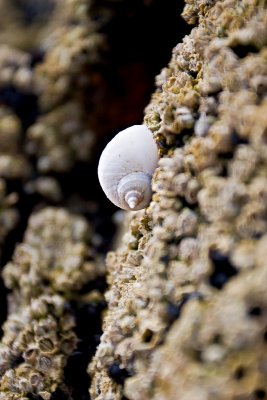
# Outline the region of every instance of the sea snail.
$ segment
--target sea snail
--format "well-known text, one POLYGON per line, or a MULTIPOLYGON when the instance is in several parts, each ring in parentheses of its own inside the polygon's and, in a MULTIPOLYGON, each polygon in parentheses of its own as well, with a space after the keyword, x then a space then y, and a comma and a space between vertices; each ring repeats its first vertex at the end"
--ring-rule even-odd
POLYGON ((153 139, 151 131, 145 125, 134 125, 118 133, 107 145, 101 155, 98 168, 98 177, 103 190, 110 201, 120 208, 127 210, 139 210, 145 208, 150 202, 152 193, 151 186, 151 179, 159 158, 158 153, 157 146, 153 139))

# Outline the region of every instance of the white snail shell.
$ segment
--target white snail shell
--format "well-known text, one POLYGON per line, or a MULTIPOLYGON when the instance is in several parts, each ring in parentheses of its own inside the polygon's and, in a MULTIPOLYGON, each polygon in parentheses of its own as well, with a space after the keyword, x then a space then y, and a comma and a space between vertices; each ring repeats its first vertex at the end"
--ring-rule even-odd
POLYGON ((159 158, 158 153, 157 146, 153 139, 151 131, 144 125, 135 125, 118 133, 108 144, 101 155, 98 168, 98 177, 103 190, 110 201, 120 208, 127 210, 139 210, 146 207, 150 202, 152 193, 151 186, 151 179, 159 158))

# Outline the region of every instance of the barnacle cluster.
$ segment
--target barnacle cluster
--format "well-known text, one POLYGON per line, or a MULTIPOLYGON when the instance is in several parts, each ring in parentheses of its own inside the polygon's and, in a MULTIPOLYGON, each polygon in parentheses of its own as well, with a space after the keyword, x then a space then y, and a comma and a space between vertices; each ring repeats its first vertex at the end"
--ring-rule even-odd
MULTIPOLYGON (((78 299, 81 305, 84 301, 79 294, 79 289, 103 274, 103 268, 95 262, 93 250, 90 246, 91 234, 88 224, 83 217, 71 214, 64 209, 49 207, 33 214, 29 220, 27 229, 22 243, 17 245, 11 262, 6 265, 3 272, 3 276, 6 286, 13 290, 9 300, 9 315, 3 327, 4 334, 0 346, 1 367, 0 372, 0 398, 7 399, 16 399, 27 398, 28 394, 38 395, 45 399, 49 400, 52 394, 61 386, 63 392, 69 393, 67 389, 63 387, 63 373, 68 357, 76 347, 78 342, 74 329, 76 325, 74 313, 70 302, 78 299)), ((87 298, 87 304, 98 302, 102 299, 96 292, 92 299, 87 298)))
POLYGON ((153 132, 162 154, 152 182, 154 194, 149 207, 134 214, 130 219, 129 227, 118 250, 108 254, 107 261, 109 289, 106 295, 108 310, 104 318, 102 339, 88 373, 93 377, 91 392, 92 399, 176 400, 195 399, 258 399, 267 397, 266 374, 266 316, 267 310, 266 285, 267 189, 266 134, 267 16, 266 3, 260 0, 246 1, 227 0, 216 2, 187 0, 183 15, 186 20, 197 25, 174 50, 171 62, 157 78, 157 88, 146 110, 145 123, 153 132))
POLYGON ((89 157, 94 141, 94 136, 92 132, 83 125, 81 117, 81 109, 78 102, 70 101, 65 104, 57 107, 43 116, 38 118, 37 122, 30 127, 27 133, 27 137, 28 141, 26 146, 28 154, 37 156, 37 168, 42 173, 46 173, 51 171, 64 172, 72 167, 75 159, 77 159, 85 161, 89 157))
MULTIPOLYGON (((18 301, 29 303, 32 297, 36 297, 44 293, 48 294, 53 292, 67 295, 78 290, 87 282, 96 278, 97 274, 94 258, 95 254, 89 244, 91 239, 91 233, 88 224, 84 218, 80 216, 72 215, 63 209, 57 208, 45 208, 45 209, 32 215, 29 220, 27 229, 25 233, 23 242, 17 245, 13 256, 13 260, 5 266, 3 273, 4 280, 7 287, 13 290, 13 296, 17 295, 18 301)), ((99 267, 98 271, 99 275, 101 271, 99 267)))
POLYGON ((4 334, 0 348, 1 367, 0 370, 0 399, 10 400, 27 399, 30 394, 33 396, 37 395, 46 400, 51 399, 51 395, 58 387, 62 383, 63 377, 63 371, 67 358, 75 348, 77 343, 77 338, 73 330, 75 325, 75 321, 71 312, 67 310, 65 300, 62 296, 56 295, 41 295, 40 297, 32 299, 27 307, 23 306, 19 306, 15 312, 11 314, 3 327, 4 334))
MULTIPOLYGON (((26 147, 28 154, 37 158, 37 169, 41 172, 54 171, 61 172, 68 171, 73 165, 76 160, 85 160, 89 158, 94 140, 94 133, 89 128, 81 104, 80 97, 88 86, 88 78, 86 74, 90 73, 90 68, 100 63, 101 49, 104 45, 104 41, 101 35, 97 33, 95 24, 86 16, 88 11, 87 1, 69 1, 64 4, 61 20, 61 24, 55 26, 42 42, 42 49, 45 54, 43 62, 37 64, 34 73, 34 83, 38 99, 41 115, 29 129, 26 136, 26 147)), ((55 12, 54 19, 58 18, 59 13, 55 12)))

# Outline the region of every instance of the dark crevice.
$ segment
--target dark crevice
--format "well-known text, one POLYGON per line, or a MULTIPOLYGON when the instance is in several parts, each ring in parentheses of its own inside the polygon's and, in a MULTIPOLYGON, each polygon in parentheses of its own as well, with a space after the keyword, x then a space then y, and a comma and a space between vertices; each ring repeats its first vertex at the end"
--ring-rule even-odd
POLYGON ((259 306, 255 306, 251 307, 248 311, 248 315, 253 318, 262 316, 262 308, 259 306))
MULTIPOLYGON (((76 327, 75 331, 79 339, 77 347, 73 353, 69 356, 67 364, 64 371, 65 381, 73 400, 90 400, 89 393, 88 393, 90 382, 90 378, 87 372, 88 365, 95 352, 95 350, 100 341, 100 337, 102 332, 101 326, 102 322, 101 315, 102 311, 106 308, 106 302, 92 303, 81 305, 73 301, 69 304, 76 318, 76 327)), ((59 400, 56 396, 54 400, 59 400)))
POLYGON ((192 71, 187 71, 188 75, 189 75, 195 79, 197 78, 198 72, 199 71, 195 71, 191 70, 192 71))
POLYGON ((5 286, 4 285, 3 279, 0 276, 0 308, 1 306, 0 313, 0 339, 1 339, 3 335, 3 331, 2 326, 6 319, 7 315, 7 290, 5 286))
POLYGON ((37 394, 34 394, 30 392, 26 394, 26 395, 29 400, 44 400, 43 397, 37 394))
POLYGON ((176 304, 170 303, 168 304, 166 310, 166 314, 168 321, 172 324, 175 320, 179 318, 183 309, 183 308, 188 301, 193 300, 202 300, 203 298, 200 292, 192 292, 190 293, 185 293, 182 297, 181 301, 180 302, 176 304))
POLYGON ((218 250, 216 249, 210 249, 209 252, 209 257, 212 263, 213 267, 213 271, 209 278, 209 281, 210 285, 218 289, 222 289, 224 286, 228 281, 230 279, 238 273, 237 269, 233 267, 231 263, 230 262, 228 255, 224 254, 218 250))
POLYGON ((96 279, 85 284, 79 291, 79 293, 80 295, 88 293, 93 290, 96 290, 103 294, 106 290, 108 286, 106 281, 105 277, 97 277, 96 279))
POLYGON ((169 0, 167 8, 164 0, 154 0, 149 6, 145 6, 143 0, 114 2, 109 8, 109 12, 113 15, 112 19, 107 20, 103 19, 103 10, 99 6, 99 2, 93 1, 89 11, 92 16, 99 21, 102 17, 102 23, 99 31, 106 35, 112 51, 112 58, 118 62, 143 60, 149 68, 153 77, 159 70, 159 61, 163 66, 169 61, 172 48, 184 37, 184 35, 189 33, 191 29, 186 23, 180 15, 184 6, 184 1, 169 0), (155 59, 155 54, 157 54, 157 62, 155 59))
POLYGON ((114 362, 108 369, 108 374, 110 377, 112 379, 117 383, 121 385, 123 385, 125 381, 131 374, 124 368, 120 368, 120 364, 118 362, 114 362))
MULTIPOLYGON (((222 93, 222 89, 220 85, 220 88, 214 88, 212 91, 212 88, 209 90, 207 94, 208 94, 208 98, 211 98, 212 100, 216 100, 217 104, 218 103, 220 94, 222 93)), ((217 112, 217 106, 216 108, 216 114, 217 112)))
POLYGON ((221 162, 231 160, 233 158, 234 154, 234 148, 233 150, 225 152, 220 152, 218 153, 218 157, 221 162))
POLYGON ((255 399, 265 399, 266 397, 266 391, 263 389, 257 389, 256 391, 255 389, 254 395, 255 399))
POLYGON ((184 146, 188 141, 194 134, 194 130, 192 129, 183 129, 177 136, 176 134, 175 141, 175 148, 178 147, 184 147, 184 146))
POLYGON ((171 259, 169 254, 166 254, 162 256, 159 258, 159 261, 165 264, 165 265, 169 265, 168 264, 171 259))
POLYGON ((42 62, 44 60, 45 54, 44 50, 43 49, 35 48, 36 49, 32 49, 30 55, 31 53, 30 67, 33 68, 38 64, 42 62))
POLYGON ((151 341, 153 337, 153 331, 149 329, 146 329, 144 333, 142 338, 143 340, 143 342, 147 343, 151 342, 151 341))
POLYGON ((37 117, 39 112, 37 103, 38 99, 36 95, 20 90, 10 84, 9 86, 4 86, 0 87, 0 103, 9 106, 20 119, 22 124, 23 132, 32 124, 33 124, 37 117))
POLYGON ((250 44, 245 45, 239 44, 238 45, 231 47, 232 51, 240 58, 243 58, 247 56, 251 53, 258 53, 258 49, 254 46, 250 44))
POLYGON ((228 167, 227 163, 223 162, 221 162, 220 169, 219 173, 218 171, 218 176, 223 177, 227 177, 228 175, 228 167))
POLYGON ((11 368, 15 369, 13 368, 15 368, 24 362, 24 357, 23 359, 22 355, 21 355, 17 357, 12 360, 10 364, 11 368))
POLYGON ((159 149, 160 150, 161 150, 163 154, 167 154, 168 150, 174 145, 168 145, 165 137, 163 136, 161 137, 157 137, 156 142, 159 149))
POLYGON ((223 338, 221 334, 217 333, 213 336, 212 341, 212 343, 215 344, 222 344, 223 342, 223 338))
POLYGON ((51 0, 11 0, 15 8, 20 11, 22 20, 25 25, 30 25, 34 23, 38 23, 39 21, 43 21, 47 18, 49 18, 55 7, 55 2, 51 0))
POLYGON ((178 197, 179 200, 183 209, 186 208, 190 209, 191 210, 196 211, 198 209, 198 205, 197 201, 195 202, 190 202, 190 203, 183 197, 178 197))
POLYGON ((246 372, 245 369, 241 366, 237 368, 234 374, 234 379, 239 380, 243 379, 245 375, 246 372))
POLYGON ((197 349, 192 349, 192 357, 196 362, 201 363, 203 362, 202 351, 197 349))
MULTIPOLYGON (((50 400, 72 400, 72 399, 69 394, 65 393, 65 392, 58 388, 55 392, 52 393, 51 398, 50 400)), ((83 399, 86 400, 87 400, 87 398, 83 399)), ((79 400, 83 400, 82 398, 79 400)))
POLYGON ((236 146, 242 144, 248 144, 248 140, 239 136, 237 132, 232 132, 231 137, 231 141, 234 146, 236 146))

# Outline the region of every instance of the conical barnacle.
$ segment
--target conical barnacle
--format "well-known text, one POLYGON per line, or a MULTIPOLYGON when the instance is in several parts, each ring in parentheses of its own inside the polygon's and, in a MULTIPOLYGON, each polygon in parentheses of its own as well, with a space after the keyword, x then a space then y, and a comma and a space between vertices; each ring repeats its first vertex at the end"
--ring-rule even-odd
POLYGON ((100 183, 107 197, 117 206, 126 210, 138 210, 146 207, 150 201, 152 192, 151 187, 151 179, 158 162, 158 153, 156 144, 153 139, 153 135, 145 125, 135 125, 118 133, 108 144, 101 155, 98 168, 98 175, 100 183))
POLYGON ((66 364, 67 357, 71 354, 77 344, 77 338, 73 330, 75 323, 72 313, 64 308, 65 302, 63 297, 55 295, 44 295, 36 299, 27 307, 23 305, 14 313, 8 319, 3 326, 4 334, 0 351, 0 362, 2 361, 0 371, 1 375, 0 384, 0 393, 4 391, 6 395, 5 399, 17 399, 16 394, 20 395, 19 399, 24 398, 21 396, 42 391, 47 391, 47 397, 41 397, 49 399, 57 386, 62 382, 63 376, 63 370, 66 364), (45 315, 36 314, 32 309, 32 305, 35 310, 39 303, 41 309, 48 311, 45 315), (68 322, 66 326, 62 322, 65 318, 68 322))

